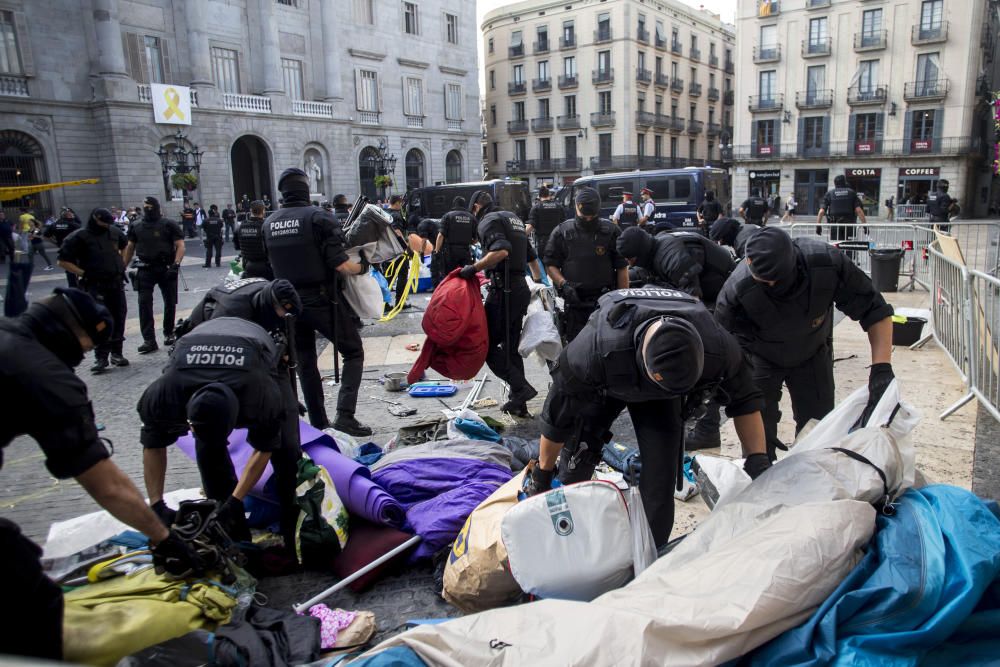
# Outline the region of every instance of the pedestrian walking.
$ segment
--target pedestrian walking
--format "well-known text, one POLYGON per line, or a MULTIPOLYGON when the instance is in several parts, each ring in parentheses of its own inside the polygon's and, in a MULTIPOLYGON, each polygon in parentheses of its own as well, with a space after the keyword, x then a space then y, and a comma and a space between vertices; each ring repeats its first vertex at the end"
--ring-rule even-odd
POLYGON ((785 202, 785 209, 784 214, 781 219, 781 223, 794 223, 795 217, 795 213, 797 206, 797 201, 795 200, 794 193, 790 193, 785 202))
POLYGON ((885 201, 885 203, 887 210, 887 219, 890 223, 894 221, 895 195, 893 195, 885 201))

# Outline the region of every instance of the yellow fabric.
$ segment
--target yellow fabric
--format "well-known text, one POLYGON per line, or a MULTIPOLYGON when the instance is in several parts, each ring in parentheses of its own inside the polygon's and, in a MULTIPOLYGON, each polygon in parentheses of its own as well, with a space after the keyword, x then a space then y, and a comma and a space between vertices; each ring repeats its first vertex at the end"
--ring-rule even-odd
POLYGON ((0 201, 5 201, 18 199, 33 194, 63 187, 67 187, 88 184, 96 184, 100 180, 96 178, 45 184, 38 184, 23 186, 0 187, 0 201))
POLYGON ((19 233, 25 233, 31 231, 34 227, 36 221, 33 215, 29 213, 25 213, 20 215, 18 219, 19 223, 18 229, 19 233))
POLYGON ((116 578, 82 587, 65 594, 64 633, 64 657, 67 661, 90 665, 115 665, 121 658, 158 643, 181 636, 193 630, 202 629, 213 631, 218 625, 228 622, 236 605, 235 590, 221 589, 217 582, 204 579, 170 581, 148 569, 133 576, 116 578))
POLYGON ((390 290, 394 290, 397 280, 401 278, 407 280, 401 297, 391 310, 378 321, 386 322, 391 320, 402 311, 407 299, 411 292, 417 292, 420 270, 422 263, 420 255, 410 250, 407 254, 401 255, 391 262, 385 274, 390 290), (409 273, 406 277, 400 275, 404 259, 407 255, 410 256, 409 273))

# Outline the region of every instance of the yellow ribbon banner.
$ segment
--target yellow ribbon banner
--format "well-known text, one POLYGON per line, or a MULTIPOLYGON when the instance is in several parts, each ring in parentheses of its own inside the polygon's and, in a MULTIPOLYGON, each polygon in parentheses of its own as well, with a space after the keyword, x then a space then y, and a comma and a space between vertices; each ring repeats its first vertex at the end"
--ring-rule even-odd
POLYGON ((167 109, 164 113, 164 118, 169 119, 175 116, 181 121, 185 121, 185 115, 179 106, 181 99, 178 92, 175 88, 171 87, 164 90, 164 98, 167 104, 167 109))
POLYGON ((33 194, 63 187, 67 187, 88 184, 96 184, 100 180, 96 178, 55 183, 8 187, 0 187, 0 201, 6 201, 18 199, 33 194))

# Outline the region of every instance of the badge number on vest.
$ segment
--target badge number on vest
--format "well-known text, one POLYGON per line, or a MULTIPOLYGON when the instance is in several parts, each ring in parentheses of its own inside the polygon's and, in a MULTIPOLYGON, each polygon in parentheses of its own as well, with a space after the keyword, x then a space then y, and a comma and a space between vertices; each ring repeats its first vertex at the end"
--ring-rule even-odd
POLYGON ((245 347, 228 345, 195 345, 185 351, 185 367, 232 368, 242 369, 246 367, 247 356, 245 347))
POLYGON ((291 235, 296 235, 299 233, 300 225, 300 219, 290 219, 288 220, 277 220, 270 223, 271 237, 277 237, 291 235))
POLYGON ((562 536, 568 536, 573 532, 574 528, 573 518, 566 500, 564 491, 560 489, 549 491, 545 496, 547 506, 554 529, 557 535, 562 536))

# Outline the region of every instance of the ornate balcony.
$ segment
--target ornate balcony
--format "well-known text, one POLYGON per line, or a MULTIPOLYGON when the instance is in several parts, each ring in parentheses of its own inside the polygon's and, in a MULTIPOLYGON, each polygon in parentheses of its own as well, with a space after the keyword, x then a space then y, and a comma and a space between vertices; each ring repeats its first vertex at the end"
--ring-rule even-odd
POLYGON ((609 127, 615 127, 615 112, 610 111, 608 112, 597 112, 591 113, 591 126, 596 128, 609 127))
POLYGON ((832 89, 824 89, 822 90, 814 90, 800 91, 796 93, 796 106, 799 110, 830 108, 833 104, 833 96, 834 94, 832 89))

